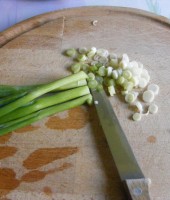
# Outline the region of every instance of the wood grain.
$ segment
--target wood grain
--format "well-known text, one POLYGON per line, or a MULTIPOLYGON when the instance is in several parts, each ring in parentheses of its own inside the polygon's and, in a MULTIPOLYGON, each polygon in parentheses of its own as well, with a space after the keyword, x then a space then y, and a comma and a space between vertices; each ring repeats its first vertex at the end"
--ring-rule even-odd
MULTIPOLYGON (((49 82, 70 73, 67 69, 72 61, 62 55, 62 52, 69 47, 90 47, 105 48, 112 52, 120 54, 127 52, 131 59, 141 61, 149 71, 153 83, 159 84, 160 88, 160 93, 155 100, 159 107, 159 113, 156 115, 149 115, 138 123, 134 123, 128 118, 133 113, 117 98, 110 98, 111 102, 129 141, 136 157, 146 177, 150 177, 152 181, 152 186, 150 189, 150 193, 154 200, 168 200, 170 196, 169 184, 170 178, 170 159, 169 155, 170 129, 169 123, 170 115, 169 109, 170 105, 170 72, 169 68, 170 58, 170 23, 168 19, 161 17, 139 10, 109 7, 88 7, 84 8, 68 9, 40 15, 20 23, 0 34, 0 84, 33 84, 49 82), (92 20, 98 20, 97 26, 92 25, 92 20)), ((3 181, 0 185, 0 198, 15 200, 16 199, 38 199, 40 200, 48 198, 43 189, 49 187, 53 197, 58 200, 64 199, 68 200, 72 199, 121 200, 126 200, 121 182, 96 115, 94 108, 82 107, 78 112, 73 110, 69 112, 64 112, 57 115, 53 118, 45 119, 32 126, 38 129, 24 129, 27 131, 14 132, 8 137, 0 139, 0 146, 3 146, 4 155, 9 152, 10 156, 1 158, 0 169, 3 181), (56 155, 62 159, 55 159, 56 153, 50 154, 55 149, 65 149, 72 147, 80 150, 74 154, 64 157, 56 155), (57 173, 47 173, 56 168, 59 169, 64 163, 70 163, 71 167, 63 172, 57 173), (42 178, 34 182, 18 182, 24 177, 36 179, 41 172, 42 178), (50 162, 42 162, 40 149, 47 149, 45 156, 50 162), (38 168, 30 168, 23 164, 31 158, 29 164, 38 168), (75 124, 67 123, 70 118, 70 112, 73 116, 71 121, 75 124), (61 126, 56 125, 56 119, 60 122, 61 126), (78 121, 74 122, 77 115, 79 117, 78 121), (62 126, 66 123, 70 128, 62 126), (35 156, 31 157, 35 152, 39 152, 35 156), (8 147, 17 149, 11 151, 8 147), (88 113, 87 118, 83 113, 88 113)))

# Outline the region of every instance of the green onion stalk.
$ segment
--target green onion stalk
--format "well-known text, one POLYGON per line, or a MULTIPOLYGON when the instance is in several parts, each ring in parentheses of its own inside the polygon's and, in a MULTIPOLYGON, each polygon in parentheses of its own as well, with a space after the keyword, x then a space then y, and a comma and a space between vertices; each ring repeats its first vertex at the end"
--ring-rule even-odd
POLYGON ((11 125, 5 126, 0 129, 0 136, 4 135, 12 131, 23 127, 31 124, 44 118, 54 114, 60 112, 76 107, 81 105, 87 102, 91 102, 92 101, 92 97, 91 94, 88 94, 83 96, 72 100, 67 102, 52 106, 41 110, 31 114, 27 116, 22 118, 19 120, 13 121, 13 123, 11 125))
POLYGON ((0 118, 0 124, 11 121, 12 120, 25 116, 29 114, 45 108, 50 106, 59 104, 70 100, 76 98, 90 93, 88 86, 83 86, 79 87, 61 92, 58 93, 53 95, 47 96, 34 100, 27 105, 25 106, 20 107, 5 115, 0 118))
POLYGON ((82 71, 81 71, 77 73, 63 78, 55 81, 54 82, 39 86, 34 89, 30 91, 24 96, 20 98, 15 101, 4 106, 0 109, 0 117, 1 117, 11 112, 16 109, 25 105, 29 103, 35 99, 41 96, 58 88, 60 88, 64 86, 83 79, 87 79, 88 78, 87 74, 82 71))
MULTIPOLYGON (((25 85, 21 86, 5 85, 0 85, 0 98, 6 98, 11 96, 12 97, 14 95, 20 95, 24 93, 25 92, 31 91, 32 90, 36 88, 47 84, 40 84, 38 85, 25 85)), ((86 80, 84 79, 80 80, 79 80, 62 86, 50 92, 55 92, 63 90, 65 90, 73 88, 80 86, 86 85, 86 80)))

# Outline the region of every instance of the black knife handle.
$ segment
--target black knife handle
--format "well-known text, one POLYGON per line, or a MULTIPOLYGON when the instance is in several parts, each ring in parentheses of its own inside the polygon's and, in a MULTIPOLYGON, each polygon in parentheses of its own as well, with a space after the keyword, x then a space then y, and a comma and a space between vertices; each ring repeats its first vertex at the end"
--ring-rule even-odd
POLYGON ((150 179, 144 178, 140 178, 142 179, 129 179, 125 180, 125 188, 128 194, 129 200, 151 200, 151 198, 149 194, 149 186, 151 182, 150 179))

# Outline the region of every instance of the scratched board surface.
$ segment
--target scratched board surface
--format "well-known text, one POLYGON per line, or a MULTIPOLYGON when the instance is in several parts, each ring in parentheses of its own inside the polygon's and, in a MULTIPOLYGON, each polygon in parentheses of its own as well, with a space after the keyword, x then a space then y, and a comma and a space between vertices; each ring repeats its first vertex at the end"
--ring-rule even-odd
MULTIPOLYGON (((105 48, 118 54, 127 53, 132 59, 141 61, 146 67, 151 75, 153 82, 159 84, 161 92, 156 101, 160 108, 159 114, 143 118, 141 122, 135 123, 128 118, 132 113, 128 106, 115 97, 110 99, 112 104, 140 165, 145 175, 152 179, 151 196, 157 200, 170 200, 170 192, 169 188, 170 176, 169 168, 170 164, 170 148, 169 144, 170 138, 169 112, 170 104, 170 71, 169 67, 170 59, 170 26, 169 21, 162 17, 158 17, 142 11, 121 8, 105 7, 89 7, 84 8, 64 10, 46 14, 30 19, 15 26, 0 34, 0 83, 21 85, 45 83, 66 75, 70 73, 67 69, 71 61, 62 55, 63 51, 70 47, 90 47, 105 48), (98 20, 97 26, 92 25, 92 20, 98 20)), ((125 200, 123 189, 104 136, 97 118, 94 107, 81 106, 45 119, 24 128, 15 131, 5 136, 0 137, 0 199, 16 200, 25 199, 43 200, 47 199, 64 200, 80 199, 87 200, 125 200)))

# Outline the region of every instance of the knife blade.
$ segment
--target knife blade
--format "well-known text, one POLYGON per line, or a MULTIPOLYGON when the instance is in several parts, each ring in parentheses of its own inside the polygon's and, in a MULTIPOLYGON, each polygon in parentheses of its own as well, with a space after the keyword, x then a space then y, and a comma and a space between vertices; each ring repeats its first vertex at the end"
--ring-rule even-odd
POLYGON ((91 91, 94 101, 94 102, 100 122, 113 158, 120 177, 120 178, 124 185, 127 193, 127 198, 133 200, 150 200, 149 187, 149 182, 150 179, 145 178, 145 177, 136 160, 133 152, 130 146, 123 130, 116 116, 112 106, 104 90, 98 91, 95 90, 91 91))

